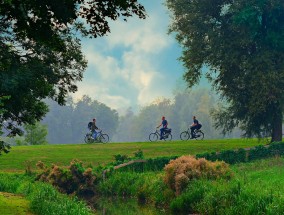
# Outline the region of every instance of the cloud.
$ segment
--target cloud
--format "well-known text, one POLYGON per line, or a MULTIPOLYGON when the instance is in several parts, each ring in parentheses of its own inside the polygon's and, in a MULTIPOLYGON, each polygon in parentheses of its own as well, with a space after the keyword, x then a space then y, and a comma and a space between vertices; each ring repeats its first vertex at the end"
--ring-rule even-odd
POLYGON ((90 40, 83 40, 83 51, 88 61, 88 67, 85 73, 83 81, 78 84, 79 90, 74 96, 78 98, 84 94, 88 95, 92 98, 104 103, 110 107, 118 109, 148 104, 156 98, 170 94, 172 88, 171 84, 175 83, 174 76, 170 78, 166 78, 166 72, 170 72, 162 65, 166 63, 161 61, 161 55, 165 56, 173 44, 173 39, 166 34, 168 17, 165 12, 165 10, 160 4, 155 3, 148 12, 149 17, 145 20, 141 20, 132 17, 126 22, 119 20, 115 22, 111 23, 111 33, 106 37, 90 40))

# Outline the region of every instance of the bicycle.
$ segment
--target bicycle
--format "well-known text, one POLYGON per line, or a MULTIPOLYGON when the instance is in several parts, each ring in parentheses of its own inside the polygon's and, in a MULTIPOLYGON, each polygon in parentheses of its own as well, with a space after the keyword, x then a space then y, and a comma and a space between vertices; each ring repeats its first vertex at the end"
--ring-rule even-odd
POLYGON ((95 143, 93 142, 100 143, 108 143, 109 141, 109 136, 106 134, 102 133, 102 130, 100 130, 97 135, 96 138, 97 139, 94 139, 91 131, 85 135, 84 139, 85 143, 95 143))
MULTIPOLYGON (((156 131, 154 133, 150 133, 149 138, 150 141, 152 142, 157 141, 160 136, 161 138, 159 130, 157 128, 156 131)), ((163 138, 166 142, 166 139, 170 141, 171 139, 172 141, 172 138, 171 129, 167 129, 162 135, 162 140, 163 138)))
MULTIPOLYGON (((190 139, 203 140, 204 138, 204 134, 202 130, 198 129, 197 128, 194 132, 195 136, 192 138, 190 139)), ((191 132, 189 127, 187 131, 185 131, 181 132, 180 137, 181 140, 188 140, 191 136, 191 132)))

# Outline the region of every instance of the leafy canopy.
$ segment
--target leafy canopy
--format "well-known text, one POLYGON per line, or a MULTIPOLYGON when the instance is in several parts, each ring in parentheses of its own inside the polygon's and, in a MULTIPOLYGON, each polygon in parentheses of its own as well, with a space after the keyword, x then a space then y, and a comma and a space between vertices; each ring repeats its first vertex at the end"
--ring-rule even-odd
POLYGON ((9 97, 9 99, 2 100, 2 106, 5 111, 0 113, 0 124, 11 130, 13 134, 19 132, 15 128, 14 124, 28 124, 37 122, 45 115, 48 110, 47 105, 41 100, 48 97, 63 105, 69 92, 75 92, 77 89, 76 83, 82 80, 83 73, 88 63, 81 52, 80 35, 92 37, 103 36, 111 31, 108 22, 122 17, 126 20, 130 16, 135 15, 141 18, 145 18, 146 14, 143 6, 135 0, 94 0, 90 1, 82 0, 63 0, 59 1, 41 0, 1 0, 0 5, 0 97, 9 97))
POLYGON ((184 77, 190 87, 198 82, 202 74, 202 68, 205 64, 211 69, 205 74, 226 101, 228 105, 222 108, 220 112, 215 114, 217 120, 216 127, 223 127, 223 132, 231 131, 235 126, 240 126, 246 131, 245 136, 251 136, 265 132, 271 133, 273 140, 282 140, 282 126, 284 103, 284 2, 280 0, 210 0, 167 0, 167 5, 172 13, 172 23, 170 27, 170 32, 175 32, 177 41, 184 47, 181 59, 187 69, 184 77))

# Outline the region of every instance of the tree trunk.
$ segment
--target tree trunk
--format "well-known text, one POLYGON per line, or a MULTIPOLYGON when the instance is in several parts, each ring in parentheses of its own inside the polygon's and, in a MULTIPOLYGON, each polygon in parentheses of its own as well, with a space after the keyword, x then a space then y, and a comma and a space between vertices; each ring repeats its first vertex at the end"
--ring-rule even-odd
POLYGON ((271 142, 275 142, 282 141, 282 127, 283 119, 282 110, 275 112, 275 114, 273 118, 272 131, 272 137, 271 142))

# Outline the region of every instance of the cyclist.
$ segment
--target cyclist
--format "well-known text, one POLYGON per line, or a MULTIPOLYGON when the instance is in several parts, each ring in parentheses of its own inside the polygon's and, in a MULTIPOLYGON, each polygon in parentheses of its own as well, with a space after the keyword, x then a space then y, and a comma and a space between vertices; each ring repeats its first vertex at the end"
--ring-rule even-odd
POLYGON ((196 116, 193 116, 193 122, 190 127, 191 131, 191 139, 195 138, 195 132, 194 132, 197 128, 197 130, 201 128, 202 126, 196 118, 196 116))
POLYGON ((100 129, 96 126, 96 119, 94 118, 91 125, 91 129, 93 138, 96 140, 97 134, 99 133, 96 131, 100 129))
POLYGON ((162 116, 162 121, 160 125, 156 127, 158 128, 162 126, 162 128, 160 130, 160 140, 164 139, 163 138, 163 133, 164 135, 166 128, 167 130, 168 123, 166 119, 165 120, 165 116, 162 116))

